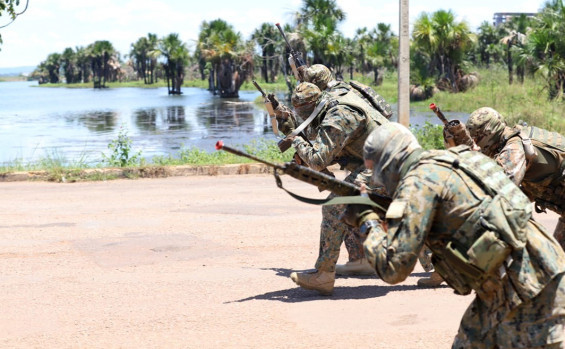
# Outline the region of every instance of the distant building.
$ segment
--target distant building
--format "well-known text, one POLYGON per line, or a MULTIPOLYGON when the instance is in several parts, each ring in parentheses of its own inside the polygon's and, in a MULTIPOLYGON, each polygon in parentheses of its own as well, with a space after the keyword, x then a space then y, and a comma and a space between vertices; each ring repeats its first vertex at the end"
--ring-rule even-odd
POLYGON ((499 25, 508 21, 513 17, 516 16, 525 15, 528 17, 533 17, 537 15, 537 13, 512 12, 497 12, 499 13, 494 13, 493 20, 493 25, 495 26, 499 26, 499 25))

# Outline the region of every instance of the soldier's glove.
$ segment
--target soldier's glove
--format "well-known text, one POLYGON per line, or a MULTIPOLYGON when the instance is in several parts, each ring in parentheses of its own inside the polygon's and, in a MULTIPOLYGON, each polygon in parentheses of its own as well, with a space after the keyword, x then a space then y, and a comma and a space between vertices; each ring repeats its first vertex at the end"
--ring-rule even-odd
POLYGON ((368 205, 356 204, 348 204, 345 210, 341 216, 340 219, 350 226, 357 228, 365 221, 369 218, 366 217, 374 215, 376 218, 372 219, 378 219, 378 215, 373 211, 372 207, 368 205))
POLYGON ((267 99, 270 101, 273 108, 274 109, 276 109, 281 104, 278 100, 275 95, 271 93, 272 94, 267 94, 267 99))
POLYGON ((275 109, 275 112, 278 128, 283 134, 287 135, 291 133, 296 127, 292 111, 291 109, 281 104, 275 109))

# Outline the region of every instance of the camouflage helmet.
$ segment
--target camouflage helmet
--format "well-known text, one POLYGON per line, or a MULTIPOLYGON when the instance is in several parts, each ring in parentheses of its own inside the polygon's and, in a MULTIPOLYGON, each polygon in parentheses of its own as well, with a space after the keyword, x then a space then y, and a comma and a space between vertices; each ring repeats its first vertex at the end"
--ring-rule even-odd
POLYGON ((304 80, 314 84, 322 91, 326 89, 329 82, 333 80, 332 75, 329 69, 325 65, 319 64, 315 64, 310 67, 306 68, 304 72, 304 80))
POLYGON ((322 93, 320 89, 315 85, 311 83, 305 82, 301 82, 296 88, 292 96, 291 100, 296 112, 299 116, 303 118, 307 118, 313 111, 322 93))
POLYGON ((489 156, 495 155, 497 149, 502 139, 504 129, 505 131, 506 124, 502 115, 495 110, 489 107, 482 107, 472 112, 467 121, 466 126, 471 136, 477 145, 481 148, 481 152, 489 156))
POLYGON ((391 195, 395 192, 397 186, 400 180, 400 170, 407 157, 414 151, 421 148, 415 136, 404 126, 395 122, 389 122, 377 127, 367 138, 364 144, 363 151, 364 160, 371 160, 373 164, 372 184, 378 185, 384 185, 387 192, 391 195))

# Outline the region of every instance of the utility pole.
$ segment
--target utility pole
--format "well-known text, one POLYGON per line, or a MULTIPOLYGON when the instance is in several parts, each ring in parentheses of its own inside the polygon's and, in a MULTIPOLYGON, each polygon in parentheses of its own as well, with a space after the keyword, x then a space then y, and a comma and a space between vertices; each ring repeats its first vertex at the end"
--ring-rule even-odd
POLYGON ((409 92, 410 57, 409 46, 409 0, 399 0, 399 51, 398 74, 398 122, 407 127, 409 126, 410 99, 409 92))

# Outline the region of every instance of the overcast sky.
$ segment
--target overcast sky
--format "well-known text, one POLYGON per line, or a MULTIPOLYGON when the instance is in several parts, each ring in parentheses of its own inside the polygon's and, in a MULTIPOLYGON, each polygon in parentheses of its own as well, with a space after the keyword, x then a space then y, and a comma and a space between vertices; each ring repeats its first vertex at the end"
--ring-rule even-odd
MULTIPOLYGON (((255 28, 264 22, 285 24, 292 22, 292 14, 301 8, 302 0, 277 0, 273 1, 257 0, 197 0, 30 0, 27 11, 10 24, 0 30, 4 42, 0 47, 0 68, 37 65, 51 53, 60 53, 67 47, 85 46, 97 40, 109 40, 122 55, 128 54, 132 43, 148 33, 155 33, 159 38, 177 32, 181 39, 193 47, 202 22, 221 18, 225 20, 241 33, 244 39, 248 39, 255 28)), ((466 20, 473 31, 485 20, 491 22, 495 12, 536 12, 544 4, 545 0, 483 0, 465 1, 443 0, 410 0, 410 15, 411 23, 422 12, 430 13, 440 9, 453 10, 458 20, 466 20)), ((337 0, 338 5, 345 11, 347 18, 339 27, 346 37, 353 37, 357 28, 366 27, 372 30, 380 21, 391 25, 394 33, 398 33, 398 0, 337 0)), ((0 18, 0 27, 8 24, 9 18, 5 15, 0 18)), ((20 0, 20 9, 25 6, 26 0, 20 0)))

